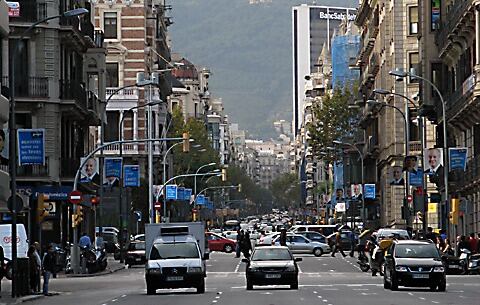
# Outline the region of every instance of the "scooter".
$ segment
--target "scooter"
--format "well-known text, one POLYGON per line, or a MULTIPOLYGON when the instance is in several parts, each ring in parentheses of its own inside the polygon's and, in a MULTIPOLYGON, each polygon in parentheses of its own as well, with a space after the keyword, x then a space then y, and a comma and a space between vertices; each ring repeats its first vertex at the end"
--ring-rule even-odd
POLYGON ((468 273, 471 274, 480 274, 480 254, 474 254, 469 257, 468 268, 468 273))
POLYGON ((462 274, 467 274, 468 272, 469 261, 470 259, 471 253, 472 252, 467 249, 463 248, 459 250, 461 251, 460 252, 459 261, 462 267, 462 274))

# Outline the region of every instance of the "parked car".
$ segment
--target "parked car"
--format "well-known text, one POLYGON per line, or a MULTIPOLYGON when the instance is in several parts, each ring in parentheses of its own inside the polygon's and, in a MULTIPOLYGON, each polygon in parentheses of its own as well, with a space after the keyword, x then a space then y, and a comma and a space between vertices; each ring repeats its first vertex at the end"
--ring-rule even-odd
POLYGON ((277 232, 275 233, 273 233, 263 236, 260 237, 256 245, 257 246, 269 246, 274 244, 274 239, 281 233, 277 232))
POLYGON ((145 234, 138 234, 134 236, 133 240, 138 241, 145 241, 145 234))
POLYGON ((320 242, 326 244, 328 244, 327 238, 323 234, 316 232, 307 231, 305 232, 298 232, 297 234, 301 235, 312 241, 320 242))
POLYGON ((398 290, 398 286, 429 287, 433 292, 438 288, 439 291, 446 291, 446 271, 437 248, 433 242, 406 240, 397 240, 392 242, 385 255, 384 289, 398 290))
MULTIPOLYGON (((297 234, 287 234, 287 238, 286 245, 292 253, 303 253, 312 254, 319 257, 326 253, 330 253, 331 249, 329 245, 323 243, 312 241, 301 235, 297 234)), ((275 245, 279 245, 280 236, 277 236, 274 240, 275 245)))
POLYGON ((145 264, 147 260, 146 259, 145 246, 145 242, 143 241, 134 241, 129 243, 125 259, 125 264, 129 266, 141 264, 145 264))
POLYGON ((243 262, 247 263, 246 270, 246 290, 252 290, 254 285, 270 285, 274 284, 281 285, 290 285, 290 289, 298 289, 298 269, 297 262, 302 260, 302 258, 294 258, 291 252, 287 247, 279 246, 264 246, 266 247, 255 248, 250 259, 242 259, 243 262))
POLYGON ((208 242, 208 248, 212 251, 219 251, 223 252, 230 253, 235 250, 236 246, 236 241, 223 237, 215 233, 209 232, 206 233, 206 238, 208 242))
MULTIPOLYGON (((343 250, 347 250, 347 251, 351 250, 352 245, 351 236, 351 231, 341 231, 340 233, 341 243, 343 250)), ((330 234, 327 238, 329 245, 335 245, 336 233, 332 233, 334 234, 330 234)))
POLYGON ((107 253, 113 253, 115 254, 120 253, 120 248, 117 233, 113 232, 102 232, 102 236, 104 240, 105 245, 105 249, 107 253))

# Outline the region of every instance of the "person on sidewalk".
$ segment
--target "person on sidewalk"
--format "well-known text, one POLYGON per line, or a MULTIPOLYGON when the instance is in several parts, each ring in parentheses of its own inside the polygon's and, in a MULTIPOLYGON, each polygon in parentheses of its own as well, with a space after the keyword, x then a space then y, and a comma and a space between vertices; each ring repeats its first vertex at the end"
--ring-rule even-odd
POLYGON ((342 257, 346 257, 346 255, 343 251, 343 248, 341 242, 341 236, 340 232, 337 232, 335 235, 335 242, 334 249, 331 255, 333 257, 335 257, 336 252, 339 251, 344 256, 342 257))
POLYGON ((47 253, 44 254, 42 265, 42 272, 44 281, 43 284, 43 293, 45 296, 49 296, 53 295, 49 292, 49 280, 51 276, 55 271, 55 259, 53 251, 53 246, 49 245, 47 249, 47 253))
POLYGON ((37 272, 36 283, 35 292, 40 292, 41 286, 41 270, 42 262, 40 252, 41 254, 41 247, 39 243, 38 242, 34 242, 33 245, 35 247, 35 251, 33 254, 36 261, 36 263, 39 267, 40 268, 38 274, 37 272))
POLYGON ((78 244, 81 249, 89 249, 91 246, 91 240, 87 233, 83 233, 79 240, 79 242, 78 244))
POLYGON ((30 272, 29 276, 30 292, 32 293, 36 293, 38 285, 37 284, 37 280, 39 276, 41 269, 41 264, 39 264, 35 256, 36 249, 34 245, 31 245, 28 250, 27 255, 29 259, 29 272, 30 272))

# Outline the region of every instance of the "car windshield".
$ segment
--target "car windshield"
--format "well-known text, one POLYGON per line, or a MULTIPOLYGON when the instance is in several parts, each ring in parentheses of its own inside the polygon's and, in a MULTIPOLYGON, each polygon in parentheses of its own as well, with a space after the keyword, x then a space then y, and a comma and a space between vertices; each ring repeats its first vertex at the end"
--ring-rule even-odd
POLYGON ((145 243, 131 243, 129 246, 128 250, 145 250, 145 243))
POLYGON ((261 261, 280 260, 292 260, 292 257, 288 249, 256 249, 253 254, 251 260, 254 261, 261 261))
POLYGON ((153 245, 150 255, 150 259, 154 260, 155 259, 161 259, 184 258, 200 258, 200 255, 196 243, 159 243, 153 245))
POLYGON ((440 258, 439 253, 436 247, 432 244, 424 244, 426 245, 420 244, 419 245, 413 244, 400 244, 395 247, 395 257, 400 258, 440 258))

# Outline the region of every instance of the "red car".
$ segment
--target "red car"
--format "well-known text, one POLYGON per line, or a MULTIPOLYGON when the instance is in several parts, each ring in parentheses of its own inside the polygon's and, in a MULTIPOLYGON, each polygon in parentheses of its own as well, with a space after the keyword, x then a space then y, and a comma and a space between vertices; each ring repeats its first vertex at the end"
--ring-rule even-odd
POLYGON ((234 241, 230 239, 225 238, 217 234, 211 232, 207 232, 206 234, 206 238, 208 241, 208 246, 211 252, 212 251, 219 251, 223 252, 230 253, 235 250, 236 246, 236 241, 234 241))

